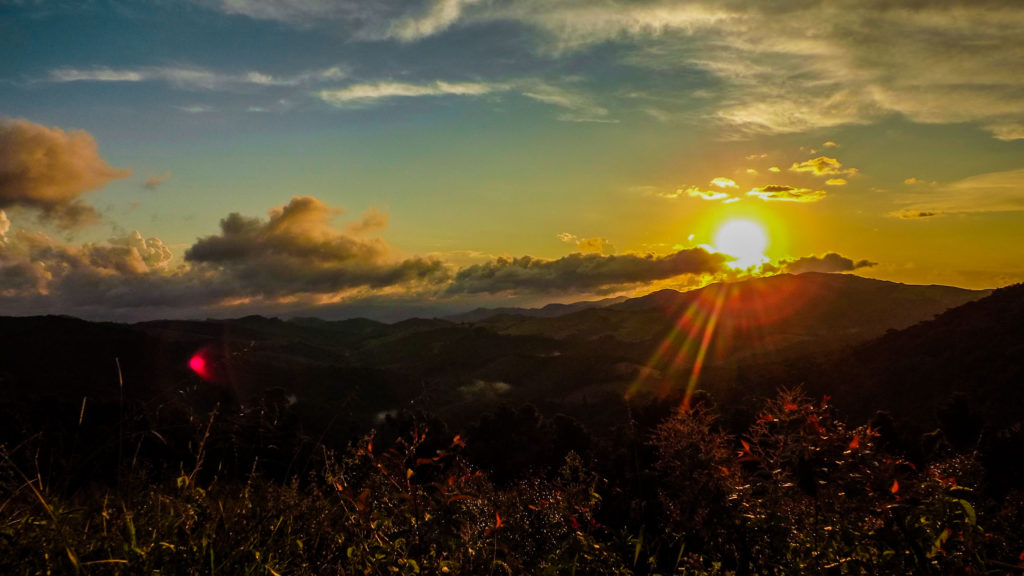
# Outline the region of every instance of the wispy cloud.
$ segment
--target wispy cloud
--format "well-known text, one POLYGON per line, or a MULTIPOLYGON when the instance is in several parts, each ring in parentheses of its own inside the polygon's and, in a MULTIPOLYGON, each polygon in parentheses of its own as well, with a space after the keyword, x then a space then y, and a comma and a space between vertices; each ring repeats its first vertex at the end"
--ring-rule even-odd
POLYGON ((146 67, 117 69, 106 67, 78 68, 62 67, 50 71, 47 80, 51 82, 63 83, 74 82, 129 83, 138 82, 162 82, 179 89, 188 90, 208 90, 212 91, 236 89, 244 87, 294 87, 341 80, 347 73, 340 67, 336 66, 320 70, 309 71, 283 76, 275 76, 262 72, 252 70, 238 73, 227 73, 214 71, 198 67, 146 67))
POLYGON ((420 84, 397 82, 383 82, 355 84, 341 88, 320 90, 315 94, 326 103, 341 107, 372 103, 376 101, 397 98, 435 96, 479 96, 508 90, 509 86, 505 84, 480 82, 456 82, 437 81, 429 83, 420 84))
POLYGON ((472 82, 456 82, 440 80, 418 83, 386 81, 359 83, 337 88, 326 88, 315 92, 315 96, 326 103, 341 108, 369 106, 388 100, 403 98, 434 97, 454 96, 459 97, 479 97, 505 93, 514 94, 564 110, 557 118, 567 122, 618 122, 609 116, 609 111, 595 102, 591 97, 584 93, 553 85, 538 79, 516 79, 500 82, 476 81, 472 82))
MULTIPOLYGON (((670 0, 639 0, 625 4, 579 0, 511 0, 504 2, 480 2, 472 0, 301 2, 297 0, 204 0, 222 12, 307 26, 343 26, 352 39, 412 42, 440 35, 453 27, 508 23, 534 29, 535 50, 556 57, 612 44, 618 51, 618 61, 630 65, 707 74, 714 79, 716 96, 710 116, 734 129, 730 134, 789 133, 834 126, 871 123, 895 112, 919 123, 975 123, 1004 140, 1024 138, 1024 75, 1016 73, 1024 56, 1024 6, 1015 0, 989 0, 981 3, 941 2, 892 5, 882 2, 820 3, 766 3, 756 0, 739 0, 715 4, 686 4, 670 0)), ((672 117, 676 111, 659 108, 654 115, 663 118, 672 117)), ((605 114, 577 116, 591 120, 603 118, 605 114)))
POLYGON ((609 117, 609 110, 597 104, 588 96, 539 81, 520 82, 518 87, 521 91, 522 95, 530 99, 552 105, 565 110, 558 118, 568 122, 618 122, 609 117))
POLYGON ((891 216, 906 219, 918 219, 953 213, 1007 212, 1024 211, 1024 168, 1008 171, 994 172, 972 176, 949 184, 929 186, 927 192, 906 194, 902 195, 905 206, 890 213, 891 216))
POLYGON ((428 9, 422 14, 404 16, 392 23, 389 27, 387 35, 404 42, 411 42, 434 35, 445 30, 458 20, 465 6, 478 3, 480 0, 432 0, 428 9))

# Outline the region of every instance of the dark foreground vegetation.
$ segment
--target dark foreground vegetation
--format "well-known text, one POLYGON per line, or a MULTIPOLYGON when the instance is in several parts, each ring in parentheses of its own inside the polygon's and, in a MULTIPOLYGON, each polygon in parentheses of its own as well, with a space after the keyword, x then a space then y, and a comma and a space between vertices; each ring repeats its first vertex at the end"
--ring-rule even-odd
POLYGON ((639 421, 596 440, 566 418, 547 420, 530 407, 491 414, 464 436, 448 434, 443 425, 422 415, 404 414, 336 453, 312 439, 282 433, 287 424, 267 406, 246 420, 218 408, 188 431, 190 454, 172 465, 139 456, 136 430, 123 431, 113 469, 89 482, 74 478, 75 461, 96 456, 80 452, 44 477, 40 460, 46 450, 40 435, 3 449, 0 482, 0 573, 9 574, 802 574, 1008 574, 1024 572, 1024 494, 1018 489, 993 491, 985 454, 975 448, 959 450, 943 443, 925 461, 908 462, 893 443, 891 420, 853 427, 838 418, 828 399, 812 400, 792 390, 766 401, 756 420, 738 434, 725 428, 706 398, 699 394, 691 409, 677 409, 652 427, 639 421), (548 433, 535 446, 509 444, 480 451, 477 444, 492 442, 495 425, 511 436, 548 433), (291 442, 292 463, 281 462, 278 442, 291 442), (247 470, 237 467, 239 452, 246 452, 247 470))

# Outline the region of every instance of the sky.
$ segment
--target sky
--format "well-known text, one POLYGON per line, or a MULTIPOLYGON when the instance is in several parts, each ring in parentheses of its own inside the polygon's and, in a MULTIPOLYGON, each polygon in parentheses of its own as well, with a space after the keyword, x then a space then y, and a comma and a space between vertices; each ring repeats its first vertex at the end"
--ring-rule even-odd
POLYGON ((1024 5, 1017 0, 903 1, 726 0, 717 2, 572 0, 309 0, 0 0, 0 287, 0 315, 66 314, 93 319, 207 318, 247 315, 398 318, 454 313, 480 306, 531 306, 698 287, 711 282, 790 272, 843 272, 897 282, 991 288, 1024 281, 1024 5))

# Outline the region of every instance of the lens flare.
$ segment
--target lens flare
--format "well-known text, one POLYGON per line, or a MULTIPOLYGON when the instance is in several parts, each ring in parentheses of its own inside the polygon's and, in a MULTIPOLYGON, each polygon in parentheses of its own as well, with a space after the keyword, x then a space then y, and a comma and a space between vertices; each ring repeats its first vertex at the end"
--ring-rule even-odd
POLYGON ((201 350, 200 352, 194 354, 188 361, 188 367, 198 376, 205 380, 211 380, 211 375, 208 363, 201 350))

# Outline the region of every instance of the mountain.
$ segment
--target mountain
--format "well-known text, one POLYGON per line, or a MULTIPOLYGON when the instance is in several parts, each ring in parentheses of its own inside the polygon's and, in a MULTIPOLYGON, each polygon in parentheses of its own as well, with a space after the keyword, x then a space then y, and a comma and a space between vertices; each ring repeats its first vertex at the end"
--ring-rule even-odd
POLYGON ((616 297, 593 301, 584 301, 567 304, 555 303, 549 304, 539 308, 522 308, 512 307, 490 308, 479 308, 464 313, 446 316, 444 319, 455 322, 463 322, 470 323, 483 321, 493 317, 506 315, 544 318, 555 317, 582 310, 594 308, 601 308, 626 301, 627 297, 616 297))
POLYGON ((132 325, 88 322, 64 317, 0 318, 0 389, 13 415, 5 425, 10 438, 33 429, 40 414, 69 426, 81 418, 106 414, 125 401, 153 406, 154 413, 174 408, 190 414, 220 405, 254 406, 273 398, 291 398, 288 409, 316 429, 345 423, 350 429, 366 429, 379 415, 410 406, 439 413, 454 423, 465 423, 496 402, 574 405, 598 419, 595 403, 620 404, 625 393, 684 388, 695 364, 702 366, 702 383, 728 382, 736 393, 775 372, 786 375, 786 360, 826 355, 931 317, 946 309, 981 297, 987 293, 939 286, 910 286, 846 275, 804 274, 713 285, 690 292, 662 291, 631 300, 549 308, 547 312, 574 310, 552 317, 503 314, 473 323, 436 319, 413 319, 391 324, 362 319, 327 321, 308 318, 289 320, 251 316, 234 320, 144 322, 132 325), (197 360, 203 367, 202 375, 189 368, 197 360))
POLYGON ((899 417, 938 423, 943 410, 955 409, 964 411, 964 418, 972 418, 969 412, 986 415, 986 424, 1003 426, 1024 420, 1024 285, 1015 285, 996 290, 986 297, 947 311, 935 318, 900 331, 892 331, 855 349, 818 377, 815 387, 820 390, 830 388, 837 401, 862 414, 883 406, 899 417))
POLYGON ((608 337, 625 342, 662 342, 669 338, 703 338, 706 331, 710 333, 715 359, 722 361, 750 355, 792 354, 839 347, 866 341, 891 329, 902 329, 948 309, 985 296, 990 292, 939 286, 915 286, 870 279, 844 274, 807 273, 799 275, 786 274, 731 283, 714 284, 689 292, 666 290, 599 308, 591 308, 555 317, 542 317, 505 314, 494 316, 476 323, 499 333, 521 335, 541 335, 557 339, 593 339, 608 337))

